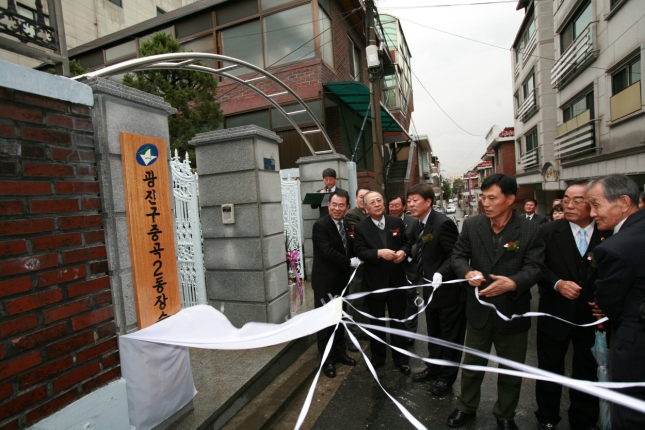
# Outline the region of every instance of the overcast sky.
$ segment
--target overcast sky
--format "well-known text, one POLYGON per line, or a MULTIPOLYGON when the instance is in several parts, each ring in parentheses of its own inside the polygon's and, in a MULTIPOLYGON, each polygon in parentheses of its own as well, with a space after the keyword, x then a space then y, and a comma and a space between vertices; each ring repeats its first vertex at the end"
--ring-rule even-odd
POLYGON ((415 110, 412 118, 418 134, 428 134, 434 152, 439 158, 443 174, 463 173, 479 161, 486 148, 484 137, 492 125, 513 126, 511 59, 510 48, 524 15, 524 10, 516 11, 517 2, 488 5, 419 8, 419 6, 472 3, 500 0, 382 0, 377 2, 379 12, 399 17, 412 57, 411 62, 412 70, 432 96, 456 123, 467 131, 478 136, 471 136, 459 128, 442 112, 413 75, 412 80, 415 110), (504 50, 460 38, 417 25, 412 22, 505 48, 504 50))

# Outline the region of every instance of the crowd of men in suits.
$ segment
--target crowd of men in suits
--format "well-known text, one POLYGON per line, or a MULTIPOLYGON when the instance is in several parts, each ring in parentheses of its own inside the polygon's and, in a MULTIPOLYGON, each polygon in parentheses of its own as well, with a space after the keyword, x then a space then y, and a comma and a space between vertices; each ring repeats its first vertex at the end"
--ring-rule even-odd
MULTIPOLYGON (((359 267, 349 292, 388 289, 351 304, 371 317, 368 323, 403 330, 416 331, 419 302, 429 304, 425 311, 427 335, 490 354, 493 345, 498 356, 524 364, 531 318, 516 318, 506 322, 495 311, 507 316, 530 312, 531 288, 537 283, 540 295, 539 310, 573 323, 569 324, 550 317, 537 318, 537 367, 563 376, 567 349, 573 346, 572 378, 597 381, 597 365, 591 352, 597 327, 580 327, 605 316, 610 320, 604 325, 612 344, 611 377, 615 382, 645 382, 645 268, 642 251, 645 247, 645 211, 639 211, 639 189, 627 176, 617 175, 570 183, 559 204, 565 218, 549 220, 535 212, 537 201, 526 200, 523 215, 511 209, 518 192, 515 177, 494 173, 480 185, 484 213, 465 220, 461 233, 453 221, 432 208, 436 197, 430 184, 413 185, 404 196, 385 201, 380 192, 358 189, 355 208, 350 209, 350 194, 336 186, 336 172, 327 168, 323 173, 325 188, 319 191, 332 194, 313 227, 314 260, 311 279, 317 308, 333 297, 342 294, 355 267, 359 267), (423 285, 420 292, 400 286, 423 285), (466 282, 442 284, 457 278, 466 282)), ((449 427, 459 427, 476 417, 484 372, 462 368, 458 406, 446 420, 449 427)), ((517 429, 514 419, 522 383, 521 377, 497 374, 497 400, 492 408, 500 429, 517 429)), ((561 384, 537 380, 536 391, 538 428, 555 429, 560 419, 561 384)), ((568 416, 571 429, 593 429, 598 422, 599 406, 597 397, 571 389, 568 416)), ((450 393, 460 367, 426 364, 426 368, 412 375, 413 382, 435 381, 430 392, 438 397, 450 393)), ((386 346, 386 333, 374 329, 370 341, 370 363, 375 369, 385 365, 388 348, 395 366, 405 375, 411 374, 408 356, 386 346)), ((336 377, 336 364, 355 366, 357 362, 347 354, 344 333, 337 329, 330 354, 321 366, 326 377, 336 377)), ((645 415, 614 403, 612 410, 612 429, 645 428, 645 415)), ((462 351, 429 342, 428 358, 461 363, 462 351)), ((318 332, 318 345, 321 357, 335 328, 318 332)), ((465 353, 462 364, 487 366, 487 358, 465 353)), ((403 350, 414 343, 402 336, 390 334, 391 345, 403 350)), ((622 389, 627 394, 645 401, 645 388, 622 389)), ((357 322, 361 313, 351 313, 357 322)))

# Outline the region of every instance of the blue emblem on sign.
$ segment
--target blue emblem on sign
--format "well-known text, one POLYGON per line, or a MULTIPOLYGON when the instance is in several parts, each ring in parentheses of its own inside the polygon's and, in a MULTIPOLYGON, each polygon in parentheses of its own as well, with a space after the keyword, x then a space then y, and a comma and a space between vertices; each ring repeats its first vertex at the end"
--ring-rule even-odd
POLYGON ((157 160, 158 156, 158 149, 154 144, 148 143, 141 146, 137 151, 136 159, 138 163, 143 166, 149 166, 153 164, 157 160))

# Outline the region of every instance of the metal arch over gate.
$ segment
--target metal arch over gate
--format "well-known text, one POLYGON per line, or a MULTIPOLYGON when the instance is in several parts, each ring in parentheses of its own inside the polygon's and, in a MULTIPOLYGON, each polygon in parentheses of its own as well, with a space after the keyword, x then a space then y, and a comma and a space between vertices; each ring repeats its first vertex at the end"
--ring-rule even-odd
POLYGON ((179 276, 181 300, 181 307, 184 308, 207 303, 202 242, 202 235, 198 197, 199 193, 198 186, 198 175, 192 172, 187 152, 183 163, 180 158, 176 149, 175 153, 170 162, 174 200, 174 211, 176 228, 175 235, 177 247, 177 257, 179 265, 179 276))
POLYGON ((270 73, 254 65, 238 59, 217 54, 186 52, 164 54, 134 59, 72 78, 76 80, 89 77, 105 77, 128 72, 152 70, 177 69, 202 72, 224 77, 239 83, 256 92, 273 105, 275 109, 281 112, 299 134, 313 155, 336 153, 334 146, 319 120, 301 98, 282 81, 270 73), (291 116, 304 113, 308 114, 319 129, 314 130, 302 131, 291 116), (285 95, 291 95, 302 108, 288 113, 273 99, 285 95), (315 151, 306 135, 321 132, 330 150, 315 151), (267 94, 252 84, 268 78, 284 90, 273 94, 267 94), (226 72, 241 68, 245 68, 255 72, 261 76, 244 80, 226 72), (212 60, 233 63, 233 65, 215 69, 208 67, 194 64, 203 60, 212 60))

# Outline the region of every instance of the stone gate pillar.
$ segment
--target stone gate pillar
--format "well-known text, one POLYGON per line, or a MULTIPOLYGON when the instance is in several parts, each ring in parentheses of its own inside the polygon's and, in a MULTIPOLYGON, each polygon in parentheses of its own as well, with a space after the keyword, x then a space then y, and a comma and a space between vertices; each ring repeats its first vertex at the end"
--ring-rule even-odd
POLYGON ((209 304, 222 311, 233 324, 239 327, 248 321, 281 323, 289 313, 288 285, 281 188, 279 172, 280 166, 278 146, 282 141, 274 132, 252 125, 199 134, 190 142, 196 147, 197 170, 199 178, 201 217, 204 242, 204 260, 206 271, 206 285, 209 304), (233 204, 234 223, 224 223, 222 205, 233 204))
MULTIPOLYGON (((299 158, 296 162, 299 166, 301 186, 301 193, 303 200, 306 193, 316 192, 325 187, 324 186, 322 175, 323 170, 327 168, 331 168, 335 170, 337 174, 337 186, 345 190, 349 190, 348 174, 347 164, 348 160, 343 154, 329 154, 304 157, 299 158)), ((319 217, 319 209, 311 209, 310 205, 302 205, 303 225, 305 241, 304 247, 306 274, 310 280, 313 261, 313 254, 312 231, 313 225, 319 217)))
POLYGON ((121 153, 120 132, 127 132, 164 139, 169 154, 169 133, 167 117, 177 111, 160 97, 105 79, 94 77, 82 81, 93 89, 95 107, 92 111, 92 121, 95 129, 97 162, 99 177, 110 279, 113 293, 115 320, 119 334, 124 334, 137 329, 137 319, 126 213, 124 183, 121 153))

